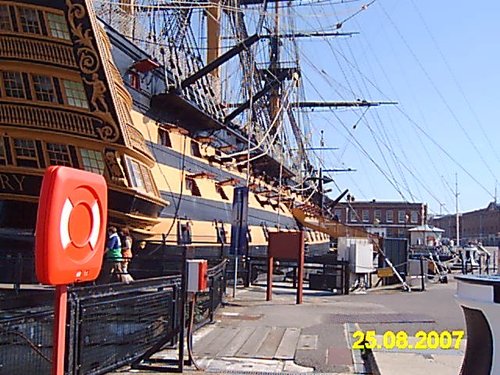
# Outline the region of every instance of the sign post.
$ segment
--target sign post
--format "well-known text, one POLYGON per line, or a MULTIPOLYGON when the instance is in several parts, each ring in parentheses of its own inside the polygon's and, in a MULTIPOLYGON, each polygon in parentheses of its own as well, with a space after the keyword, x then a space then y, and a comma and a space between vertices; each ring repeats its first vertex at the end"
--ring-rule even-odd
POLYGON ((53 348, 52 375, 64 375, 66 319, 67 311, 67 284, 95 280, 99 275, 102 265, 106 236, 107 206, 107 186, 103 176, 81 170, 60 166, 52 166, 46 170, 42 184, 37 215, 35 246, 36 279, 41 283, 55 286, 53 348))
POLYGON ((67 306, 67 285, 57 285, 54 304, 54 317, 53 336, 52 371, 52 375, 64 375, 65 353, 65 338, 66 328, 67 306))
POLYGON ((267 279, 266 300, 268 301, 272 300, 272 283, 274 259, 296 261, 298 270, 297 275, 297 285, 296 304, 301 304, 303 299, 303 285, 304 263, 304 231, 295 231, 293 232, 273 232, 269 233, 269 237, 267 261, 267 279))
POLYGON ((230 255, 234 256, 235 261, 234 265, 233 298, 235 297, 238 277, 238 262, 240 254, 247 254, 248 243, 247 239, 248 225, 248 187, 235 187, 234 191, 232 211, 232 219, 231 236, 230 255))

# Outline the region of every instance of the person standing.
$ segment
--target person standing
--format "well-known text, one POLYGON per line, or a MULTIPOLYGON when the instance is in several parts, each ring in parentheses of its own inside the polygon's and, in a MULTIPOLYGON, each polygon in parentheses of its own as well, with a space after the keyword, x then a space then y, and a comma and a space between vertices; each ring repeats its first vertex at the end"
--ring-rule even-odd
POLYGON ((129 264, 131 260, 133 255, 132 252, 132 238, 130 235, 129 229, 127 228, 122 228, 120 233, 121 237, 122 249, 121 247, 122 261, 122 270, 124 273, 128 273, 128 264, 129 264))
POLYGON ((108 230, 108 239, 106 247, 105 256, 105 262, 107 266, 107 282, 117 281, 121 281, 122 268, 122 264, 121 241, 118 235, 116 227, 110 226, 108 230))

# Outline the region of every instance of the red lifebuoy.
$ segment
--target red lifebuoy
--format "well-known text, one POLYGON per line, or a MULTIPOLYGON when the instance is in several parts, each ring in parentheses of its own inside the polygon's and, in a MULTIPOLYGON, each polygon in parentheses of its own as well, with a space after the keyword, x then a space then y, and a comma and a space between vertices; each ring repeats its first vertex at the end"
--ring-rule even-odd
POLYGON ((37 218, 35 248, 36 272, 38 280, 42 283, 58 285, 95 280, 99 274, 101 268, 106 236, 107 206, 107 187, 103 176, 81 170, 60 166, 48 167, 43 179, 37 218))

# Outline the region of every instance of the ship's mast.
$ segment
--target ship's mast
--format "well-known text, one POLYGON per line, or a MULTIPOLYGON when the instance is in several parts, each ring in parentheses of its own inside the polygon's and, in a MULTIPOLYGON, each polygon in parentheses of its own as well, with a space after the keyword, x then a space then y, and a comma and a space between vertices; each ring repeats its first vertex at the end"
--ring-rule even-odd
MULTIPOLYGON (((220 24, 221 18, 221 12, 220 1, 216 0, 214 2, 214 6, 209 7, 207 10, 207 64, 212 62, 219 57, 221 38, 220 32, 221 32, 220 24)), ((219 65, 211 72, 214 77, 219 77, 219 65)))
MULTIPOLYGON (((274 34, 271 38, 271 44, 270 67, 271 79, 277 76, 279 65, 279 60, 280 56, 279 49, 279 35, 280 25, 279 2, 275 2, 275 17, 274 34)), ((279 108, 280 102, 279 92, 280 93, 279 87, 282 85, 278 85, 278 87, 276 87, 271 91, 270 102, 270 111, 271 119, 273 119, 277 116, 279 108)))

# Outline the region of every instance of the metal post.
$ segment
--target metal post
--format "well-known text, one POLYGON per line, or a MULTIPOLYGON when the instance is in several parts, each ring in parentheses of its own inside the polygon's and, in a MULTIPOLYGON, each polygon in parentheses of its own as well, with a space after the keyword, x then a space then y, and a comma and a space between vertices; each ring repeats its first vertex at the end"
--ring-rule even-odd
POLYGON ((300 245, 298 251, 298 259, 297 282, 297 289, 296 304, 301 304, 303 300, 303 289, 304 267, 304 231, 300 231, 300 245))
POLYGON ((251 268, 251 261, 249 256, 246 256, 245 261, 246 274, 245 281, 244 285, 246 288, 250 286, 251 282, 251 273, 252 269, 251 268))
POLYGON ((350 279, 349 270, 349 266, 348 262, 345 262, 343 265, 344 279, 344 294, 347 295, 349 294, 349 283, 350 279))
POLYGON ((266 301, 271 301, 272 299, 272 291, 273 273, 273 269, 274 257, 268 255, 267 264, 267 282, 266 297, 266 301))
POLYGON ((186 312, 187 290, 187 259, 192 259, 193 255, 191 247, 187 245, 183 245, 183 262, 181 282, 181 311, 180 322, 179 341, 178 350, 179 370, 182 374, 185 362, 184 361, 184 345, 185 331, 186 321, 185 316, 186 312))
POLYGON ((215 284, 216 286, 215 280, 215 276, 214 276, 211 281, 210 296, 210 312, 209 316, 210 322, 212 323, 214 322, 215 300, 215 284))
POLYGON ((17 255, 15 271, 16 275, 14 283, 14 289, 17 295, 18 293, 19 295, 21 287, 20 286, 22 282, 23 264, 23 260, 22 255, 23 254, 19 253, 17 255))
POLYGON ((236 294, 237 281, 238 277, 238 254, 236 249, 235 259, 234 270, 234 278, 233 282, 234 282, 233 286, 233 290, 232 297, 235 298, 236 294))
POLYGON ((178 349, 178 361, 179 371, 182 373, 184 369, 184 348, 185 326, 185 307, 187 296, 186 297, 187 281, 187 254, 186 245, 183 248, 183 261, 181 283, 181 301, 180 324, 179 336, 178 349))
POLYGON ((424 291, 425 291, 425 280, 424 265, 423 258, 424 257, 420 256, 420 267, 421 285, 421 290, 424 291))
POLYGON ((297 267, 294 267, 293 270, 293 288, 296 288, 297 286, 297 267))
POLYGON ((460 233, 459 206, 458 198, 459 194, 458 189, 458 178, 456 173, 455 175, 455 184, 456 190, 455 188, 456 208, 456 229, 457 247, 461 246, 460 245, 460 233))
POLYGON ((57 285, 56 288, 54 311, 53 351, 52 356, 52 375, 64 375, 65 353, 65 349, 66 341, 65 337, 66 333, 67 298, 67 285, 57 285))

